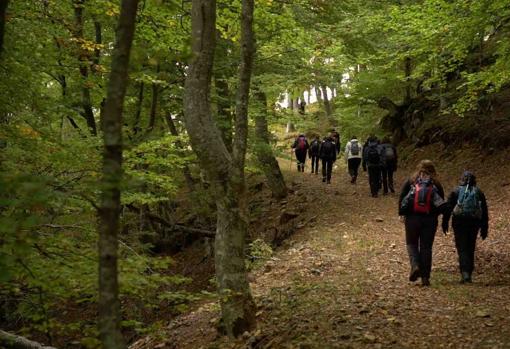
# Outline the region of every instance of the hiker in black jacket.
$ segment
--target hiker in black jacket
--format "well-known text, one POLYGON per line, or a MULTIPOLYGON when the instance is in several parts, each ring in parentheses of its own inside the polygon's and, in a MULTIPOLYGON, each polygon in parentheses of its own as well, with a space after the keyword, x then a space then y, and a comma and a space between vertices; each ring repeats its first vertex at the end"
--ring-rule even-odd
POLYGON ((483 241, 488 237, 488 226, 489 220, 487 203, 484 193, 477 187, 476 178, 473 173, 467 171, 462 174, 460 185, 449 195, 447 209, 443 217, 442 227, 445 235, 448 231, 450 216, 453 216, 452 222, 461 275, 461 283, 471 283, 474 266, 476 242, 479 231, 483 241))
POLYGON ((335 144, 336 152, 338 154, 339 154, 341 149, 340 140, 340 135, 336 130, 332 130, 330 136, 332 138, 335 144))
POLYGON ((397 151, 396 147, 392 145, 388 137, 384 137, 382 141, 380 146, 382 183, 383 185, 383 194, 386 195, 388 194, 388 190, 394 193, 394 182, 393 175, 397 168, 398 159, 397 155, 397 151))
POLYGON ((326 137, 321 144, 319 156, 322 162, 322 170, 323 182, 331 183, 333 164, 336 160, 336 146, 332 137, 326 137))
POLYGON ((307 153, 309 146, 308 142, 304 134, 300 134, 296 139, 293 144, 292 147, 295 151, 296 158, 297 162, 298 171, 300 172, 304 172, 305 165, 307 153))
POLYGON ((321 143, 319 138, 317 135, 314 140, 311 142, 310 147, 308 151, 308 154, 311 160, 312 166, 311 174, 312 173, 318 174, 319 162, 319 155, 321 143))
POLYGON ((379 191, 381 187, 381 160, 379 142, 376 136, 371 136, 368 140, 365 147, 363 149, 362 167, 365 172, 368 170, 370 189, 372 197, 377 197, 379 191))
POLYGON ((424 160, 420 162, 414 175, 405 182, 400 194, 399 203, 399 216, 404 217, 406 237, 406 244, 411 266, 411 271, 409 277, 409 281, 415 281, 421 276, 423 286, 429 286, 432 261, 432 248, 438 224, 438 216, 446 206, 444 200, 444 190, 437 178, 435 167, 430 160, 424 160))

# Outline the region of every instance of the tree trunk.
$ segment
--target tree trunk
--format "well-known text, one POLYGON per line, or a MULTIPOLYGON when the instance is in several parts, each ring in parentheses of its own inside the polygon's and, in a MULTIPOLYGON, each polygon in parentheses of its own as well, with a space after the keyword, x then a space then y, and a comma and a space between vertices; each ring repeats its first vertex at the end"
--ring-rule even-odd
MULTIPOLYGON (((244 160, 246 148, 247 118, 242 116, 247 108, 248 91, 250 80, 246 75, 251 73, 252 58, 249 53, 252 49, 248 40, 251 36, 246 33, 247 24, 242 20, 241 56, 243 60, 240 71, 239 91, 236 106, 236 132, 233 152, 231 156, 212 117, 210 99, 211 79, 215 45, 216 0, 192 0, 192 58, 189 66, 185 85, 184 106, 186 125, 193 149, 196 153, 202 168, 213 186, 217 207, 217 229, 215 243, 215 262, 224 330, 230 336, 237 336, 254 328, 255 322, 255 307, 251 295, 245 267, 244 250, 247 222, 242 195, 244 184, 244 160)), ((243 0, 243 19, 248 18, 251 27, 251 16, 246 8, 253 4, 253 0, 243 0)))
POLYGON ((314 87, 317 101, 319 104, 322 103, 322 96, 321 91, 319 87, 316 86, 314 87))
POLYGON ((215 85, 217 97, 217 112, 216 123, 221 133, 224 142, 230 152, 232 151, 233 133, 232 134, 233 120, 233 116, 231 111, 230 98, 230 92, 229 88, 228 83, 225 76, 215 76, 215 85))
POLYGON ((122 0, 119 20, 116 32, 116 40, 112 56, 111 71, 107 90, 107 94, 102 121, 104 144, 103 164, 101 186, 101 201, 99 211, 99 320, 99 331, 103 348, 114 349, 126 348, 120 327, 121 315, 118 294, 118 274, 117 259, 120 204, 120 188, 122 177, 122 153, 123 149, 122 140, 122 122, 123 105, 127 87, 130 52, 134 35, 138 0, 122 0))
POLYGON ((0 330, 0 348, 13 349, 55 349, 55 348, 48 346, 35 342, 23 337, 11 334, 7 332, 0 330))
POLYGON ((323 101, 325 109, 325 112, 327 117, 331 117, 332 115, 332 109, 331 104, 328 97, 327 91, 327 87, 323 86, 321 86, 323 97, 323 101))
MULTIPOLYGON (((156 121, 157 112, 159 100, 159 85, 153 82, 152 85, 152 100, 150 114, 149 122, 147 130, 147 133, 150 133, 154 129, 156 121)), ((158 63, 156 70, 157 75, 158 75, 160 71, 160 67, 158 63)))
POLYGON ((311 93, 312 93, 311 89, 308 89, 307 93, 308 91, 307 100, 307 104, 310 105, 311 103, 311 93))
POLYGON ((9 0, 0 0, 0 57, 3 51, 4 41, 5 28, 6 18, 7 7, 8 7, 9 0))
POLYGON ((84 39, 84 17, 83 13, 85 0, 74 0, 74 9, 75 19, 74 36, 77 41, 77 45, 79 64, 79 69, 82 80, 82 85, 81 89, 82 95, 82 105, 83 111, 81 114, 85 119, 90 132, 93 136, 97 135, 97 129, 92 107, 90 88, 87 84, 89 74, 88 70, 89 54, 87 50, 80 46, 84 39))
POLYGON ((411 102, 412 95, 411 94, 411 79, 412 67, 411 62, 412 64, 411 58, 407 57, 406 59, 405 57, 405 82, 406 90, 404 100, 404 105, 409 105, 411 102))
MULTIPOLYGON (((191 193, 194 189, 194 181, 191 175, 191 171, 187 165, 184 165, 183 170, 184 177, 189 190, 190 190, 191 193)), ((172 135, 178 137, 179 133, 177 129, 170 113, 171 112, 167 112, 165 116, 166 118, 167 124, 172 135)), ((176 146, 180 149, 184 150, 184 146, 180 141, 176 141, 176 146)))
POLYGON ((264 92, 259 91, 254 95, 259 103, 259 111, 255 115, 256 151, 257 158, 262 168, 274 197, 278 199, 284 199, 287 195, 287 188, 278 163, 273 153, 270 141, 267 119, 267 98, 264 92))
MULTIPOLYGON (((101 45, 102 43, 102 28, 101 23, 96 20, 94 21, 95 35, 95 41, 96 45, 101 45)), ((96 47, 94 51, 93 65, 92 68, 93 71, 97 71, 101 56, 101 51, 99 47, 96 47)))
POLYGON ((135 115, 132 130, 133 130, 133 134, 136 135, 140 130, 140 122, 143 103, 144 95, 144 89, 145 85, 143 81, 141 81, 139 87, 138 99, 137 102, 135 115))

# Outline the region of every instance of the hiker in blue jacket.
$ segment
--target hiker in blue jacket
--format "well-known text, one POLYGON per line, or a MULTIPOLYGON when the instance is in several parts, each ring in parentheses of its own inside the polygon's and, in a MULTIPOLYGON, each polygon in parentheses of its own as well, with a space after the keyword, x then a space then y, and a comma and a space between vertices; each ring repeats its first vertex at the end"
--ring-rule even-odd
POLYGON ((445 234, 448 232, 450 216, 453 216, 452 222, 461 275, 461 283, 471 283, 474 266, 476 242, 479 231, 482 240, 486 239, 488 235, 488 226, 489 220, 487 203, 484 193, 477 186, 475 175, 469 171, 465 171, 462 175, 460 185, 449 195, 447 209, 443 217, 442 227, 445 234))

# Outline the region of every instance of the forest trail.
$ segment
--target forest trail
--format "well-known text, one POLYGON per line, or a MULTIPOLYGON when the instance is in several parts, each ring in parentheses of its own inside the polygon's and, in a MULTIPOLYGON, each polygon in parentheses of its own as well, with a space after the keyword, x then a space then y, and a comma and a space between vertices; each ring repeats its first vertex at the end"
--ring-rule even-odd
MULTIPOLYGON (((234 343, 215 337, 214 324, 218 319, 217 307, 210 304, 173 322, 170 326, 165 341, 141 341, 131 348, 153 348, 158 342, 161 348, 440 348, 510 348, 510 305, 507 298, 510 293, 510 275, 506 271, 510 263, 508 253, 494 251, 495 246, 506 232, 504 225, 490 231, 489 239, 478 244, 476 268, 473 285, 460 285, 457 258, 451 233, 446 237, 438 230, 434 247, 433 268, 431 279, 432 286, 427 288, 408 281, 408 259, 405 247, 403 225, 396 214, 397 194, 370 198, 366 174, 362 172, 357 185, 350 185, 344 164, 339 161, 331 186, 321 182, 321 176, 296 172, 286 173, 288 181, 293 183, 293 190, 302 192, 317 218, 299 231, 274 253, 274 257, 251 275, 253 293, 258 307, 258 330, 234 343)), ((403 173, 398 172, 396 186, 403 181, 403 173)), ((283 162, 282 169, 289 169, 289 162, 283 162)))

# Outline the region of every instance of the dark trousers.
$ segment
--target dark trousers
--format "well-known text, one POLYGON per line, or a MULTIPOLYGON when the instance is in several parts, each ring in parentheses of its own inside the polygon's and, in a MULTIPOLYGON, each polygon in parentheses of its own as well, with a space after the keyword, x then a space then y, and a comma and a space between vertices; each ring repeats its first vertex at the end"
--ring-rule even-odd
POLYGON ((303 172, 304 172, 304 170, 306 159, 306 151, 300 151, 296 150, 295 154, 296 156, 298 171, 303 172))
POLYGON ((332 170, 334 161, 332 160, 326 160, 322 159, 322 171, 323 181, 324 179, 326 180, 329 182, 330 182, 332 175, 332 170))
POLYGON ((319 164, 319 157, 316 155, 312 155, 311 157, 312 173, 314 173, 318 174, 319 164))
POLYGON ((475 221, 467 222, 459 222, 454 219, 452 223, 455 239, 455 243, 458 255, 460 272, 466 272, 470 274, 473 272, 474 268, 476 241, 479 228, 479 222, 475 221))
POLYGON ((429 278, 430 276, 432 263, 432 248, 437 227, 437 216, 424 215, 422 216, 414 215, 412 216, 407 216, 405 221, 406 239, 407 250, 409 255, 411 266, 419 266, 422 278, 429 278))
POLYGON ((350 158, 352 159, 348 159, 348 170, 351 177, 351 182, 354 183, 355 183, 358 176, 359 169, 361 162, 361 158, 350 158))
POLYGON ((368 166, 368 171, 369 181, 371 193, 374 196, 378 194, 379 190, 381 187, 381 171, 380 166, 374 165, 370 166, 368 166))
POLYGON ((388 193, 388 189, 393 193, 395 192, 394 187, 394 182, 393 178, 394 170, 392 166, 385 166, 381 168, 382 180, 383 187, 383 191, 386 195, 388 193))

